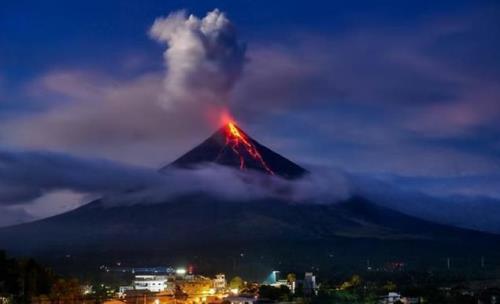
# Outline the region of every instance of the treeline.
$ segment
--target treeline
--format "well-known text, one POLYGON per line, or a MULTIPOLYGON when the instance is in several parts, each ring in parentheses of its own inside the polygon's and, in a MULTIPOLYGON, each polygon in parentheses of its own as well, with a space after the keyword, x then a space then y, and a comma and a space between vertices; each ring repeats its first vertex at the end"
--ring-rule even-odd
POLYGON ((4 251, 0 251, 0 297, 4 302, 11 303, 18 303, 22 304, 27 303, 77 303, 83 297, 81 284, 75 279, 64 278, 55 274, 51 269, 41 265, 31 258, 23 259, 9 258, 4 251))

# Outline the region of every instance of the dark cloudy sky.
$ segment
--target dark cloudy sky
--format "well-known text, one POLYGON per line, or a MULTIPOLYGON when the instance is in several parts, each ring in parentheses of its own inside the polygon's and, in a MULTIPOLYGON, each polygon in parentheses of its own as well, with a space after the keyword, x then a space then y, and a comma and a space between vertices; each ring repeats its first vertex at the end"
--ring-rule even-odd
MULTIPOLYGON (((31 166, 25 172, 43 171, 38 180, 54 177, 51 168, 38 163, 54 157, 68 164, 73 160, 89 170, 103 159, 142 168, 157 168, 171 161, 212 133, 217 126, 215 118, 222 108, 228 108, 244 130, 271 148, 304 165, 333 167, 435 195, 480 195, 500 198, 500 4, 496 1, 220 1, 20 1, 0 3, 0 162, 16 159, 31 166)), ((29 185, 12 184, 11 167, 4 171, 0 163, 1 224, 45 216, 73 208, 89 198, 86 188, 55 184, 37 186, 29 185)))

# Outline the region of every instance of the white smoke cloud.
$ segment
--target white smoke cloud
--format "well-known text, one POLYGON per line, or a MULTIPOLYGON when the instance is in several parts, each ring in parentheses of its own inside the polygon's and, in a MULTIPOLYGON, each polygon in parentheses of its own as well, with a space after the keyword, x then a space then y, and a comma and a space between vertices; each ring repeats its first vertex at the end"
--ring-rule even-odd
POLYGON ((179 106, 206 105, 210 106, 225 105, 228 101, 230 91, 241 74, 245 59, 245 46, 239 41, 232 25, 223 13, 215 9, 201 19, 193 15, 187 16, 184 11, 172 13, 166 17, 156 19, 149 32, 150 36, 159 42, 167 44, 167 48, 164 53, 164 59, 167 70, 164 82, 164 93, 162 97, 163 104, 169 109, 175 108, 179 106))

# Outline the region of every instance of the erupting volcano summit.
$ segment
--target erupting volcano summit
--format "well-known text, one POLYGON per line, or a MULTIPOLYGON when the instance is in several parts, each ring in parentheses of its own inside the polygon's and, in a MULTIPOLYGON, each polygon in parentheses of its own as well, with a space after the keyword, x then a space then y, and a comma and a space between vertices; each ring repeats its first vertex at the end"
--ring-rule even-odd
MULTIPOLYGON (((222 165, 238 168, 241 170, 252 170, 291 179, 300 177, 306 173, 307 171, 298 165, 260 144, 249 136, 233 122, 228 122, 202 143, 173 162, 172 166, 184 168, 193 168, 201 165, 205 163, 216 163, 222 165)), ((162 169, 166 170, 168 166, 162 169)))

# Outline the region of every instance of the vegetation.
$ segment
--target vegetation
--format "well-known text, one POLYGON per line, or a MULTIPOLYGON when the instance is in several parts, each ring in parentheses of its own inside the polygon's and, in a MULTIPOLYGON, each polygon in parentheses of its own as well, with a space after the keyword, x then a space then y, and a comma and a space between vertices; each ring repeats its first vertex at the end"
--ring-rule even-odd
MULTIPOLYGON (((389 292, 396 292, 400 294, 404 297, 417 298, 422 303, 459 304, 469 304, 476 303, 480 300, 484 303, 490 303, 492 296, 500 296, 500 289, 490 288, 483 288, 472 290, 463 285, 464 281, 449 281, 445 278, 436 276, 432 274, 416 273, 391 273, 391 280, 387 280, 386 274, 382 273, 371 273, 369 278, 361 278, 358 274, 347 278, 322 282, 319 289, 318 295, 311 298, 310 301, 313 304, 362 304, 378 303, 382 297, 387 296, 389 292)), ((396 301, 393 303, 404 303, 396 301)))
POLYGON ((18 260, 7 257, 4 251, 0 251, 0 294, 12 297, 15 302, 22 303, 26 303, 30 301, 31 297, 43 294, 47 295, 50 294, 52 285, 56 278, 53 272, 37 263, 32 259, 18 260))
POLYGON ((48 268, 42 266, 32 259, 20 259, 8 258, 4 251, 0 251, 0 295, 9 298, 15 303, 49 302, 56 303, 73 303, 82 298, 82 291, 78 280, 74 279, 66 279, 56 276, 54 272, 48 268))
POLYGON ((267 285, 261 285, 259 289, 259 298, 265 299, 273 301, 289 301, 291 298, 291 292, 289 288, 285 286, 275 287, 267 285))
POLYGON ((237 276, 233 278, 232 278, 229 284, 229 287, 232 289, 236 289, 240 290, 245 286, 244 282, 242 278, 238 276, 237 276))

